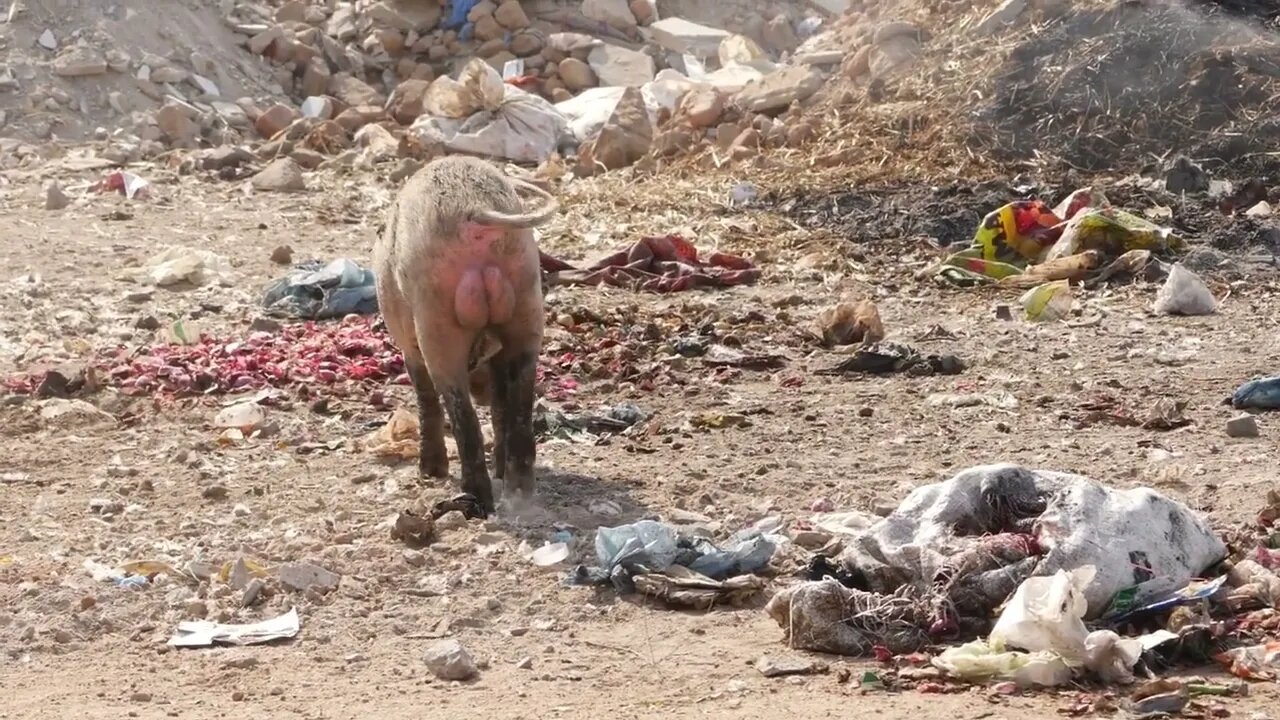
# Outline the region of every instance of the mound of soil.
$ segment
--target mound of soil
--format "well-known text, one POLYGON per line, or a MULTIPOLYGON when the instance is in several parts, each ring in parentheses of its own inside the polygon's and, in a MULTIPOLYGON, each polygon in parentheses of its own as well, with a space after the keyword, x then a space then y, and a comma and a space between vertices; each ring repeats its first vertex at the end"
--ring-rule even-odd
POLYGON ((1037 153, 1062 159, 1067 165, 1090 171, 1134 170, 1177 151, 1187 153, 1212 169, 1231 163, 1233 174, 1262 172, 1277 165, 1276 159, 1263 155, 1280 149, 1280 38, 1272 28, 1280 11, 1276 3, 1233 0, 1190 6, 1159 1, 1128 0, 1101 7, 1076 7, 1050 18, 1042 31, 1027 35, 1010 54, 993 80, 994 100, 982 112, 975 131, 993 141, 1002 157, 1027 159, 1037 153))

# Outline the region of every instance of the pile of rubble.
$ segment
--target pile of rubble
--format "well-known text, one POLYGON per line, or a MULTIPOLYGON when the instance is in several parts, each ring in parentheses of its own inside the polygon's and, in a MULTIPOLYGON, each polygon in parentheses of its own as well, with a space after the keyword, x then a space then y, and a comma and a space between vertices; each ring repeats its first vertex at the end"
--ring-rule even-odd
POLYGON ((150 52, 156 38, 138 39, 139 50, 110 40, 120 25, 146 26, 144 11, 128 8, 97 28, 73 29, 64 42, 42 16, 11 18, 10 29, 27 33, 44 57, 0 73, 8 88, 28 93, 3 107, 12 138, 0 139, 13 163, 42 152, 33 142, 74 138, 78 130, 110 143, 109 159, 126 162, 177 150, 266 143, 255 150, 265 160, 289 155, 301 168, 314 168, 332 156, 375 163, 394 158, 423 159, 440 151, 464 152, 532 164, 578 153, 580 175, 631 164, 638 159, 718 146, 730 158, 751 156, 762 146, 802 143, 814 133, 794 108, 818 91, 845 56, 821 45, 831 11, 798 3, 781 3, 763 10, 747 2, 712 8, 690 4, 692 18, 660 15, 667 5, 648 0, 585 0, 568 4, 545 0, 388 0, 351 2, 291 0, 268 7, 260 3, 227 2, 159 20, 199 32, 193 37, 175 37, 169 52, 150 52), (123 116, 120 129, 88 128, 84 119, 123 116))

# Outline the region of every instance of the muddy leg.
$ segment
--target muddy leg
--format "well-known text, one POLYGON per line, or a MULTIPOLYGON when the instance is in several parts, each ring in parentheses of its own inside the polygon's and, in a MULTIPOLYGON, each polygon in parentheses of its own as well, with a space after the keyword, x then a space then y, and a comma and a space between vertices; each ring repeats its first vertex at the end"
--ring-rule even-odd
POLYGON ((443 414, 435 388, 425 364, 420 361, 406 357, 406 368, 414 387, 418 405, 420 430, 420 474, 424 477, 445 478, 449 476, 449 462, 444 440, 443 414))
POLYGON ((463 491, 475 497, 486 516, 494 512, 495 504, 491 484, 485 462, 483 439, 478 419, 466 385, 462 383, 456 383, 442 388, 442 397, 451 421, 460 459, 463 491))
POLYGON ((526 351, 517 351, 510 353, 504 352, 499 355, 498 365, 495 369, 495 386, 505 385, 506 406, 504 414, 506 441, 506 486, 516 488, 520 494, 527 498, 534 494, 536 451, 533 428, 534 390, 537 353, 526 351))
POLYGON ((508 438, 509 436, 506 417, 509 404, 509 385, 502 365, 497 356, 489 361, 490 375, 490 408, 494 439, 494 477, 501 480, 507 477, 508 438))

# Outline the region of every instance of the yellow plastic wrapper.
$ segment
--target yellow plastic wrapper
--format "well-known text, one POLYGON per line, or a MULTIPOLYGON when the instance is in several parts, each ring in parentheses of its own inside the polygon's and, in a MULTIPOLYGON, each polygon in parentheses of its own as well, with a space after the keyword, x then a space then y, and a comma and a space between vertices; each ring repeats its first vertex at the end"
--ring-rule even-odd
POLYGON ((949 256, 938 271, 940 277, 956 285, 977 285, 998 282, 1004 286, 1027 287, 1045 280, 1069 279, 1074 281, 1083 279, 1082 273, 1095 272, 1107 261, 1135 250, 1174 251, 1184 248, 1183 242, 1168 229, 1112 206, 1102 193, 1091 188, 1083 188, 1074 192, 1052 209, 1039 200, 1012 202, 990 213, 983 219, 969 248, 949 256), (1012 279, 1027 274, 1025 279, 1012 279), (1086 254, 1096 250, 1097 256, 1086 254))
POLYGON ((1067 222, 1061 236, 1045 256, 1045 260, 1054 260, 1092 250, 1100 251, 1108 257, 1117 257, 1134 250, 1150 250, 1161 251, 1182 249, 1183 243, 1172 231, 1123 210, 1109 208, 1082 212, 1067 222))
POLYGON ((1068 281, 1060 280, 1040 285, 1026 292, 1020 299, 1027 320, 1040 322, 1064 319, 1070 311, 1072 300, 1068 281))

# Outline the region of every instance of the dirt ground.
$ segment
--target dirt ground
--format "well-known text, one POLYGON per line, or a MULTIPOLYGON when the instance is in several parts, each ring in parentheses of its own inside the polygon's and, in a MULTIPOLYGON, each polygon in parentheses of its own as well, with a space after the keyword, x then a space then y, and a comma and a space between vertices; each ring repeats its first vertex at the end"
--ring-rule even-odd
MULTIPOLYGON (((1039 325, 997 319, 994 304, 1016 302, 1016 292, 953 289, 914 276, 938 255, 917 239, 890 233, 874 241, 789 209, 730 210, 718 204, 736 181, 765 177, 715 175, 682 204, 659 204, 640 181, 601 215, 602 190, 591 185, 565 194, 565 213, 544 235, 544 248, 577 261, 649 232, 693 229, 699 244, 755 256, 765 271, 757 286, 662 296, 599 288, 556 288, 549 301, 549 347, 566 340, 553 321, 579 307, 634 318, 625 335, 652 322, 666 333, 710 323, 751 349, 785 355, 783 369, 717 375, 694 360, 667 359, 659 341, 636 344, 637 364, 663 367, 652 391, 620 378, 584 379, 573 400, 587 410, 631 401, 651 416, 642 428, 595 445, 551 440, 540 445, 539 509, 444 530, 438 543, 418 551, 390 538, 389 522, 400 509, 449 497, 456 486, 418 482, 415 467, 379 465, 352 443, 389 416, 361 391, 335 396, 328 415, 291 396, 268 413, 280 429, 275 436, 222 445, 210 421, 225 397, 156 402, 103 391, 88 399, 125 422, 76 427, 41 419, 35 400, 4 397, 0 439, 0 718, 357 717, 670 717, 847 716, 852 709, 892 719, 936 713, 962 718, 1050 717, 1071 704, 1078 690, 1008 697, 977 689, 944 696, 860 691, 856 677, 871 664, 829 657, 830 673, 768 680, 752 667, 761 654, 787 654, 781 631, 758 605, 700 613, 680 612, 561 583, 562 571, 539 570, 517 552, 522 541, 536 547, 560 529, 572 532, 574 559, 590 560, 595 527, 696 512, 721 538, 767 515, 801 521, 824 496, 840 509, 891 507, 911 489, 972 465, 1006 461, 1081 473, 1120 487, 1147 485, 1186 501, 1224 529, 1251 517, 1275 482, 1276 426, 1264 415, 1258 440, 1228 439, 1223 398, 1248 377, 1274 372, 1280 357, 1275 273, 1245 260, 1251 248, 1221 256, 1235 268, 1207 273, 1223 302, 1219 314, 1202 318, 1161 318, 1149 312, 1155 287, 1138 282, 1081 294, 1071 322, 1039 325), (891 339, 962 356, 970 368, 953 377, 841 378, 814 374, 841 359, 804 339, 796 329, 849 290, 875 299, 891 339), (278 592, 260 605, 241 609, 238 594, 171 581, 134 591, 95 581, 82 566, 87 558, 110 565, 136 559, 225 563, 243 555, 270 564, 311 560, 343 575, 332 595, 278 592), (213 618, 244 623, 298 608, 302 630, 295 641, 256 647, 174 650, 164 643, 198 598, 213 618), (1139 416, 1161 397, 1183 402, 1190 426, 1167 432, 1081 421, 1099 395, 1139 416), (421 653, 440 634, 458 638, 485 667, 478 681, 464 685, 432 679, 421 653), (930 405, 934 393, 999 394, 1016 397, 1017 407, 930 405), (697 431, 689 420, 711 412, 745 415, 748 426, 697 431), (119 501, 122 511, 105 517, 89 507, 98 498, 119 501), (303 452, 306 443, 331 443, 332 451, 303 452)), ((149 341, 136 319, 200 316, 206 332, 241 337, 255 316, 262 286, 283 271, 268 260, 276 245, 292 245, 296 259, 368 258, 376 226, 395 186, 375 174, 314 174, 304 195, 252 195, 239 183, 146 169, 156 184, 145 202, 88 193, 64 211, 46 212, 41 184, 54 177, 74 196, 98 173, 68 169, 64 161, 0 186, 0 242, 5 283, 0 302, 0 367, 6 374, 42 357, 149 341), (237 277, 230 285, 155 292, 139 302, 121 272, 167 244, 210 249, 231 259, 237 277)), ((1270 718, 1277 693, 1266 683, 1222 703, 1233 717, 1270 718)), ((395 403, 411 403, 407 387, 390 388, 395 403)))

